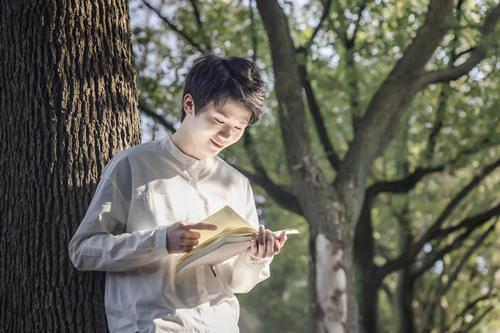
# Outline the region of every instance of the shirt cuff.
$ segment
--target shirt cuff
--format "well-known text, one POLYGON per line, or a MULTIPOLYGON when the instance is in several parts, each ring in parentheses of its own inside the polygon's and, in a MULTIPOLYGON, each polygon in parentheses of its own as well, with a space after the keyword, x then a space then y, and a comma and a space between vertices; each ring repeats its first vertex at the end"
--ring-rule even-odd
POLYGON ((246 263, 249 265, 267 265, 271 263, 274 257, 265 258, 261 260, 256 260, 250 257, 250 255, 245 250, 245 252, 243 255, 245 263, 246 263))
POLYGON ((165 227, 160 227, 156 229, 155 236, 155 248, 156 248, 160 250, 164 250, 166 254, 168 254, 167 247, 167 231, 168 227, 164 226, 165 227))

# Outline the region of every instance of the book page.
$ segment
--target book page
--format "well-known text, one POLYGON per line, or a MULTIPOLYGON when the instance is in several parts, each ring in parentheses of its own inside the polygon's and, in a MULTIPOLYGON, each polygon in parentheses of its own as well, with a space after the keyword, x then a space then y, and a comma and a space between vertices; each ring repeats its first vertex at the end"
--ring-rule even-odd
POLYGON ((200 244, 218 234, 223 232, 225 229, 250 228, 258 233, 258 229, 257 229, 249 223, 236 213, 233 209, 228 206, 225 206, 220 210, 207 218, 201 222, 213 224, 218 226, 217 230, 197 230, 200 232, 201 236, 199 240, 199 244, 200 244))
POLYGON ((209 264, 216 264, 224 261, 246 250, 250 245, 249 237, 226 237, 212 244, 198 252, 193 254, 184 256, 179 260, 176 269, 177 272, 185 268, 193 267, 198 265, 209 264))

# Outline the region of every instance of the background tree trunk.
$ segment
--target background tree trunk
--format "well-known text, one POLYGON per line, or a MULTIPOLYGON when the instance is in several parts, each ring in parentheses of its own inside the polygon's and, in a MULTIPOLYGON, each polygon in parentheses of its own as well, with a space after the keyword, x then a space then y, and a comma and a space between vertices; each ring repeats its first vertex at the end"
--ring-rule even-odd
POLYGON ((128 1, 104 1, 78 2, 59 0, 47 2, 17 1, 2 1, 0 7, 0 146, 1 150, 0 171, 0 323, 4 332, 102 332, 107 330, 103 297, 104 274, 79 273, 72 267, 67 254, 67 245, 87 209, 105 164, 117 151, 140 142, 139 121, 135 106, 137 102, 129 17, 128 1))
POLYGON ((345 202, 354 202, 353 192, 346 192, 345 183, 340 182, 337 188, 327 183, 323 173, 316 162, 311 149, 301 91, 302 83, 296 58, 296 52, 289 32, 287 18, 276 1, 258 1, 257 5, 269 39, 273 64, 273 68, 277 84, 275 88, 279 106, 280 125, 281 135, 284 141, 297 141, 294 145, 284 146, 289 171, 293 187, 305 217, 310 225, 311 274, 310 279, 312 287, 311 294, 311 303, 312 332, 351 332, 351 324, 356 320, 351 309, 353 305, 352 272, 352 250, 353 236, 352 227, 353 207, 345 202), (343 193, 342 198, 338 198, 338 193, 343 193))

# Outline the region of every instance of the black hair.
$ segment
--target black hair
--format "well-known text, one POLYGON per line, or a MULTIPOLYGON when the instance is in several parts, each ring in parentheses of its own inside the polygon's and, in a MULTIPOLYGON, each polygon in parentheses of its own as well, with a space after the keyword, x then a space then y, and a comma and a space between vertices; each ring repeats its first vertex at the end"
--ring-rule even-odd
MULTIPOLYGON (((213 101, 215 105, 223 104, 229 98, 244 105, 250 109, 252 114, 248 124, 254 124, 259 118, 262 113, 265 97, 265 88, 257 67, 253 62, 244 58, 236 57, 224 58, 216 56, 212 54, 207 54, 196 60, 186 77, 184 88, 183 97, 189 93, 193 99, 196 114, 213 101)), ((182 111, 182 120, 185 118, 186 114, 183 106, 182 111)))

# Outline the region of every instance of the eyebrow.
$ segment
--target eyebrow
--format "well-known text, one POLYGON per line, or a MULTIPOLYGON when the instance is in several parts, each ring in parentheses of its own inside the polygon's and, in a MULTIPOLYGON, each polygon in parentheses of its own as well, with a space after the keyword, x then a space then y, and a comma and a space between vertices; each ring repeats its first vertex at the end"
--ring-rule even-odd
MULTIPOLYGON (((224 116, 224 117, 228 119, 230 118, 227 113, 218 106, 214 106, 215 111, 220 114, 224 116)), ((245 122, 238 122, 243 125, 247 125, 249 124, 249 120, 245 122)))

